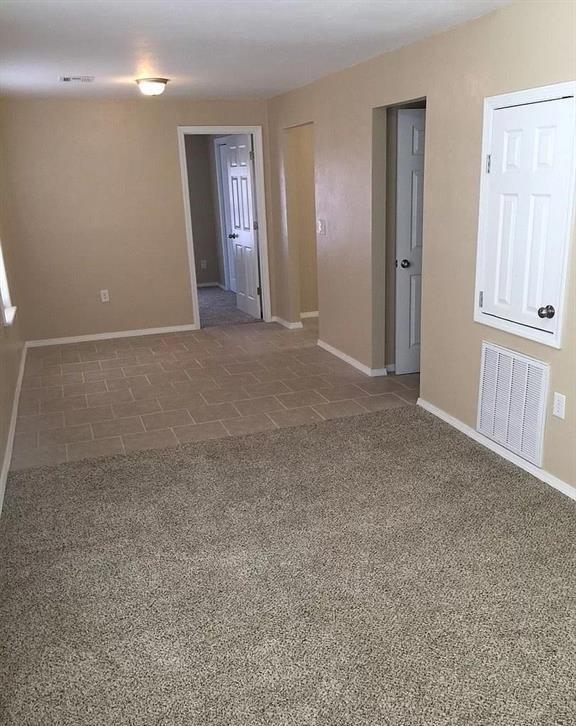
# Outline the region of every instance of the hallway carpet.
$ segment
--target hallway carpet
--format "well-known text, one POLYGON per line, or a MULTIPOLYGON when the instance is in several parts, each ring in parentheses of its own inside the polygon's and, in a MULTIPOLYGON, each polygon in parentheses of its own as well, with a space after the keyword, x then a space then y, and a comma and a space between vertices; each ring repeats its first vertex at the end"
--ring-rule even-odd
POLYGON ((9 725, 256 726, 545 726, 575 724, 576 503, 527 475, 421 410, 407 407, 306 426, 161 450, 11 473, 0 528, 0 723, 9 725))

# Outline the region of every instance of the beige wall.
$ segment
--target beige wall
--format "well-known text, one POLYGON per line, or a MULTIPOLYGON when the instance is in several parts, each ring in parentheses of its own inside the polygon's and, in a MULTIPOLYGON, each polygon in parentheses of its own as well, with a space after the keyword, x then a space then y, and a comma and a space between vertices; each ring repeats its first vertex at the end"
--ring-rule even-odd
MULTIPOLYGON (((422 338, 422 397, 469 425, 475 426, 481 340, 491 340, 550 362, 552 369, 552 389, 569 395, 566 421, 548 417, 545 441, 544 467, 559 477, 576 485, 576 376, 575 274, 571 276, 568 314, 563 349, 558 351, 473 323, 473 299, 478 207, 483 97, 576 78, 575 3, 551 2, 520 2, 428 40, 379 57, 272 100, 269 105, 274 216, 280 257, 289 263, 291 253, 282 234, 283 199, 280 133, 287 127, 314 121, 316 142, 316 215, 327 219, 328 235, 318 239, 320 338, 363 363, 377 368, 383 356, 384 306, 382 302, 385 275, 382 263, 383 235, 371 225, 378 216, 371 204, 385 205, 385 198, 370 191, 373 171, 372 122, 373 109, 417 98, 427 97, 427 125, 424 218, 424 264, 422 338)), ((279 315, 294 314, 289 278, 276 278, 279 315)))
POLYGON ((143 98, 132 101, 5 100, 0 101, 0 142, 5 150, 6 174, 10 181, 11 194, 4 223, 15 250, 14 272, 21 298, 21 326, 26 339, 52 338, 192 323, 193 321, 176 128, 181 125, 266 125, 265 102, 252 101, 189 102, 158 98, 143 98), (99 289, 110 290, 110 304, 99 303, 99 289))
POLYGON ((216 221, 217 201, 214 197, 214 191, 211 160, 212 152, 212 140, 210 136, 202 135, 187 135, 185 139, 186 155, 188 174, 190 203, 197 283, 202 284, 223 282, 223 276, 220 269, 219 254, 219 242, 216 221), (202 260, 206 262, 206 267, 202 269, 202 260))
POLYGON ((314 124, 306 124, 285 130, 283 141, 283 152, 285 175, 286 215, 288 245, 293 249, 298 261, 298 274, 297 278, 299 307, 298 313, 318 311, 315 203, 314 151, 314 124))
MULTIPOLYGON (((7 446, 10 423, 15 393, 23 348, 23 342, 20 330, 21 310, 20 305, 21 301, 14 280, 14 246, 2 223, 6 213, 6 206, 9 196, 7 180, 4 172, 5 168, 3 162, 3 150, 0 146, 0 237, 10 290, 12 303, 18 307, 14 324, 9 327, 0 327, 0 469, 3 464, 7 446)), ((0 510, 2 505, 3 493, 3 482, 0 481, 0 510)))

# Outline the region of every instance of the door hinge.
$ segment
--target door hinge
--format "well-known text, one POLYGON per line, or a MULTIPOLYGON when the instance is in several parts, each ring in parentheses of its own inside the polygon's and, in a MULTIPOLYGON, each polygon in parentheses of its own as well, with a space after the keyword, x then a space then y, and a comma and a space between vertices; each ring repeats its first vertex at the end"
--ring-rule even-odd
POLYGON ((250 160, 254 160, 254 151, 250 150, 249 155, 250 160))
POLYGON ((261 288, 259 285, 257 288, 257 295, 261 296, 262 292, 261 293, 261 288))
POLYGON ((483 303, 484 295, 483 291, 480 291, 479 294, 479 308, 483 308, 483 303))
POLYGON ((490 174, 491 170, 491 154, 487 154, 486 159, 486 173, 489 174, 490 174))
POLYGON ((253 221, 253 230, 257 230, 259 229, 258 224, 258 222, 257 221, 253 221))

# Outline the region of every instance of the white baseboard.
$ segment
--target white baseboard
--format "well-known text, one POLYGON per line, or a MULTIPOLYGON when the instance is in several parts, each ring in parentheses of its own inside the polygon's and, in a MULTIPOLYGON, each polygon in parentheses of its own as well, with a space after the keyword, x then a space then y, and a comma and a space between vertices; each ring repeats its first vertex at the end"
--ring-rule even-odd
POLYGON ((135 337, 147 335, 155 335, 168 333, 196 331, 201 328, 195 324, 189 324, 187 325, 182 325, 143 329, 137 330, 129 330, 87 335, 29 341, 25 344, 27 348, 42 347, 53 345, 67 344, 128 337, 135 337))
POLYGON ((312 318, 316 318, 320 315, 318 311, 311 311, 309 312, 302 312, 300 315, 301 319, 312 318))
POLYGON ((517 466, 538 479, 556 489, 570 498, 576 500, 576 489, 554 475, 538 467, 515 454, 489 439, 466 424, 447 413, 433 404, 419 397, 417 405, 436 416, 474 440, 517 466))
POLYGON ((390 364, 386 366, 388 373, 394 373, 395 371, 395 364, 390 364))
POLYGON ((198 288, 213 287, 222 287, 222 285, 217 281, 213 282, 211 282, 197 283, 196 286, 198 288))
POLYGON ((292 330, 299 329, 303 328, 303 324, 300 322, 289 322, 277 316, 272 316, 270 322, 274 322, 278 323, 287 328, 292 330))
POLYGON ((20 361, 18 376, 15 388, 5 452, 0 473, 0 514, 2 509, 6 484, 11 462, 15 433, 21 389, 26 360, 27 346, 23 345, 20 361))
POLYGON ((319 347, 334 355, 368 376, 373 377, 383 376, 387 375, 387 369, 385 368, 373 369, 357 360, 346 354, 322 340, 318 339, 317 343, 319 347))

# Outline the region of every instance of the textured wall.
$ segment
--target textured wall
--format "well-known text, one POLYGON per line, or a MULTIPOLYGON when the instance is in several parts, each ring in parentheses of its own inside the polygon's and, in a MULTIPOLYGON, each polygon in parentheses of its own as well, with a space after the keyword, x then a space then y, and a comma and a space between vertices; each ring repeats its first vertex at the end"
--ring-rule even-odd
POLYGON ((284 147, 284 159, 287 207, 287 233, 290 246, 293 247, 298 258, 298 276, 296 282, 299 287, 299 313, 318 311, 315 199, 314 154, 314 128, 312 123, 285 130, 284 147))
POLYGON ((264 102, 189 102, 158 98, 144 98, 133 101, 88 101, 4 99, 0 104, 0 139, 5 149, 6 176, 10 181, 10 197, 4 222, 17 252, 13 265, 21 299, 23 332, 29 340, 193 323, 177 134, 178 125, 262 125, 266 122, 264 102), (99 303, 99 289, 110 290, 110 304, 99 303))
MULTIPOLYGON (((271 100, 269 108, 275 234, 282 259, 290 264, 291 252, 283 235, 283 183, 280 148, 283 128, 314 121, 315 135, 317 216, 327 219, 328 235, 318 238, 320 338, 369 366, 378 367, 383 356, 385 266, 381 263, 384 234, 373 228, 374 204, 385 206, 385 189, 371 190, 373 167, 373 109, 425 97, 427 102, 422 340, 422 397, 469 425, 475 426, 481 342, 488 339, 549 362, 552 370, 551 389, 566 393, 570 403, 565 422, 547 415, 544 467, 564 480, 576 484, 576 375, 575 274, 571 276, 563 350, 556 350, 473 323, 473 306, 480 167, 483 97, 576 78, 576 47, 573 30, 576 25, 576 5, 568 2, 517 2, 489 15, 419 43, 388 53, 271 100)), ((276 279, 279 314, 290 315, 295 309, 290 277, 276 279)))

